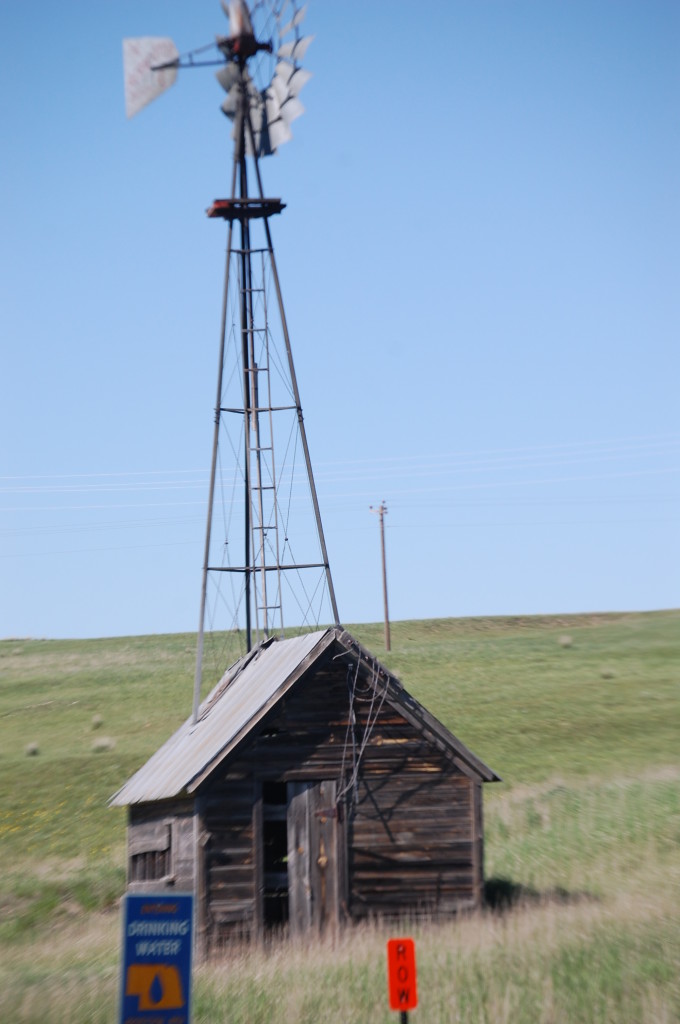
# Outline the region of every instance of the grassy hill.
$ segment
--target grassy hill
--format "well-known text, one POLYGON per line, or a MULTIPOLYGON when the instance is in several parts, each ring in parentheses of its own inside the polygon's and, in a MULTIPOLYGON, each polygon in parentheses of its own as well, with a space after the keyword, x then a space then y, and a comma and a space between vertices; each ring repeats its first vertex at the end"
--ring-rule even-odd
MULTIPOLYGON (((393 624, 391 654, 384 655, 380 625, 349 627, 359 639, 391 668, 418 699, 502 777, 504 783, 485 787, 486 871, 494 910, 444 926, 416 926, 423 1021, 600 1021, 643 1022, 680 1020, 680 996, 674 952, 680 947, 680 913, 671 895, 680 882, 679 715, 680 611, 658 613, 417 621, 393 624)), ((116 1013, 120 924, 117 902, 124 887, 125 813, 107 808, 107 799, 191 712, 194 635, 173 635, 84 641, 5 640, 0 649, 0 1019, 15 1022, 114 1022, 116 1013)), ((285 947, 234 954, 228 965, 207 965, 196 973, 195 1022, 388 1020, 384 978, 384 930, 378 924, 309 951, 285 947)))

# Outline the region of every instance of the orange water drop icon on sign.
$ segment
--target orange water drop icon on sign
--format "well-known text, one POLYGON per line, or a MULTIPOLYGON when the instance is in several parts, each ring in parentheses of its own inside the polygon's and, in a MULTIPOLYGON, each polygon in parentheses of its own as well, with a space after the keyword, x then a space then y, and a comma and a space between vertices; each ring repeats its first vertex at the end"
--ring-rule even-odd
POLYGON ((176 966, 160 964, 133 964, 128 967, 126 986, 126 996, 137 997, 139 1011, 182 1008, 185 1004, 179 972, 176 966))

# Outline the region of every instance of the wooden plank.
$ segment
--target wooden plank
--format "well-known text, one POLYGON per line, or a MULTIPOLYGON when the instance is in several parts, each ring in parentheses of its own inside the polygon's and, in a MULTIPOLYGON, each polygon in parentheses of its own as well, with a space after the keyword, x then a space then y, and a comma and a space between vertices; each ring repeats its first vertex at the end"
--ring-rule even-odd
POLYGON ((462 865, 457 869, 453 866, 421 866, 421 870, 404 870, 399 874, 394 873, 389 874, 372 871, 357 872, 354 877, 356 888, 365 892, 370 889, 373 893, 384 892, 400 893, 406 902, 412 902, 412 894, 418 890, 429 892, 434 900, 439 891, 445 888, 455 891, 464 888, 474 892, 474 879, 469 866, 462 865))
POLYGON ((128 809, 128 822, 130 826, 152 821, 169 820, 175 816, 181 814, 193 813, 194 803, 192 799, 173 799, 144 804, 132 804, 128 809))
POLYGON ((391 893, 406 907, 426 897, 435 903, 439 897, 439 892, 447 891, 448 895, 464 894, 474 896, 474 883, 470 872, 461 871, 444 874, 433 880, 437 883, 432 885, 433 877, 431 873, 404 876, 401 880, 395 877, 388 879, 378 876, 361 880, 361 883, 356 885, 356 892, 361 892, 366 896, 369 892, 372 898, 382 898, 391 893))
POLYGON ((289 918, 291 936, 299 936, 305 934, 312 925, 312 896, 309 793, 310 787, 309 783, 288 783, 288 815, 287 822, 288 844, 289 918))
POLYGON ((173 886, 161 880, 141 881, 137 881, 129 880, 127 886, 127 891, 133 894, 139 894, 165 892, 172 893, 177 890, 173 886))
POLYGON ((253 864, 248 864, 222 865, 209 867, 208 872, 208 878, 211 889, 219 886, 223 887, 230 884, 246 884, 253 888, 253 864))
POLYGON ((253 882, 249 881, 239 885, 232 883, 222 886, 210 886, 210 907, 213 914, 216 904, 221 901, 228 900, 247 901, 255 905, 252 883, 253 882))
POLYGON ((195 857, 195 891, 196 905, 195 909, 196 921, 196 940, 195 949, 198 962, 203 959, 209 954, 209 919, 207 887, 204 850, 210 835, 205 828, 203 815, 204 803, 202 796, 197 796, 195 804, 195 838, 196 842, 195 857))
POLYGON ((401 870, 407 865, 425 862, 434 869, 439 865, 462 862, 471 865, 472 859, 473 844, 469 842, 460 842, 456 844, 446 844, 425 852, 422 847, 414 846, 405 849, 391 850, 383 850, 372 847, 368 849, 354 845, 352 851, 352 864, 355 874, 363 868, 378 867, 382 870, 397 869, 401 870))
POLYGON ((252 883, 254 888, 253 897, 253 917, 252 924, 253 932, 259 940, 262 936, 264 927, 264 862, 262 786, 258 783, 253 781, 253 793, 254 801, 252 811, 252 852, 254 864, 252 883))
POLYGON ((220 900, 216 899, 213 903, 211 909, 214 922, 218 925, 249 922, 253 920, 255 904, 253 898, 247 898, 243 899, 232 899, 220 900))
POLYGON ((322 781, 309 789, 310 830, 311 834, 311 865, 314 925, 322 932, 338 925, 339 884, 338 841, 338 820, 337 813, 328 813, 335 810, 336 794, 336 781, 322 781))
POLYGON ((160 820, 141 822, 130 827, 128 835, 128 853, 130 857, 143 853, 160 852, 169 850, 171 845, 171 821, 164 818, 160 820))
POLYGON ((175 880, 175 886, 182 891, 194 892, 196 877, 196 865, 197 853, 195 845, 195 827, 194 814, 179 815, 174 821, 172 827, 171 872, 175 880))

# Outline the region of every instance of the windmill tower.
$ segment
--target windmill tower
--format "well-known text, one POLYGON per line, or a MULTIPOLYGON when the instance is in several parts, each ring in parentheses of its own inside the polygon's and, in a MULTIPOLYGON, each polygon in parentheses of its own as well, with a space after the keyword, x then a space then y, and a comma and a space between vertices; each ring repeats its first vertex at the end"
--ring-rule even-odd
MULTIPOLYGON (((111 804, 128 807, 128 891, 147 895, 193 893, 196 899, 196 949, 199 954, 223 951, 229 943, 285 926, 295 936, 314 935, 349 921, 423 914, 446 915, 481 905, 484 886, 481 785, 499 778, 408 693, 398 680, 339 625, 270 229, 284 203, 264 195, 259 161, 290 136, 290 123, 301 111, 298 94, 307 77, 299 64, 310 40, 299 35, 304 13, 293 0, 234 1, 227 6, 231 33, 215 43, 219 81, 228 93, 222 109, 233 122, 234 154, 230 198, 214 200, 207 214, 227 225, 227 254, 193 713, 112 798, 111 804), (199 706, 203 639, 208 608, 225 580, 237 584, 223 595, 232 612, 226 626, 242 631, 248 645, 271 636, 233 664, 199 706), (326 600, 334 626, 283 639, 278 637, 292 610, 302 626, 317 624, 326 600), (307 524, 297 513, 310 508, 307 524)), ((125 43, 129 114, 173 83, 179 68, 216 61, 203 56, 209 48, 181 57, 170 40, 144 39, 125 43)))
POLYGON ((295 0, 255 0, 249 6, 242 0, 221 1, 229 22, 229 34, 202 48, 180 55, 171 39, 148 37, 123 41, 127 115, 131 117, 175 82, 178 69, 218 64, 217 79, 227 94, 221 109, 233 124, 233 161, 229 197, 213 201, 207 216, 225 223, 227 232, 225 281, 222 307, 216 396, 194 693, 194 719, 198 710, 203 669, 204 636, 216 629, 240 632, 245 649, 291 626, 307 629, 339 618, 317 496, 269 221, 284 210, 284 202, 265 196, 259 161, 291 138, 290 123, 303 112, 298 94, 310 76, 300 65, 312 37, 300 35, 305 9, 295 0))

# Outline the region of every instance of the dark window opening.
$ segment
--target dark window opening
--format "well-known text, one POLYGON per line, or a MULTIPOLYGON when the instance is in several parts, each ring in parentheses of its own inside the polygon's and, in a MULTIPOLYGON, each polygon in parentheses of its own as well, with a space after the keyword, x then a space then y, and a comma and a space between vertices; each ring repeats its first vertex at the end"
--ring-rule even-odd
POLYGON ((163 850, 147 851, 132 855, 130 862, 130 881, 136 882, 160 880, 169 874, 170 861, 169 856, 171 852, 167 849, 163 850))

